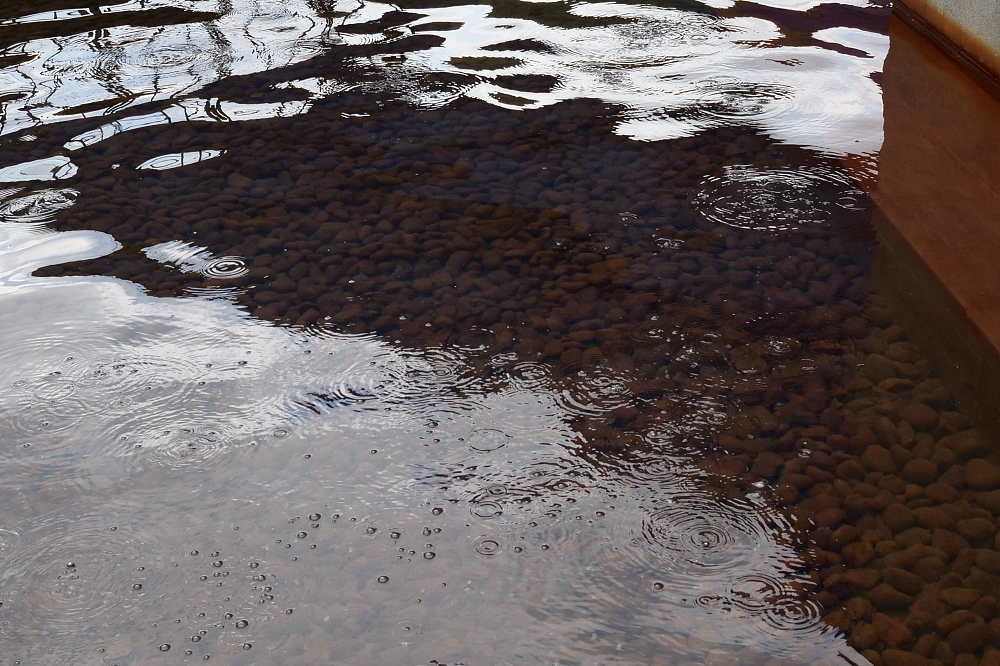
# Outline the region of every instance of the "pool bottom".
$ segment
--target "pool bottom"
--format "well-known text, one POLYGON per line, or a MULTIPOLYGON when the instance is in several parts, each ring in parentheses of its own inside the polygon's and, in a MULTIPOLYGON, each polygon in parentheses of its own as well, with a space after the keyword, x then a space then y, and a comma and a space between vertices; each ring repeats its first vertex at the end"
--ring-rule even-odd
MULTIPOLYGON (((75 413, 42 416, 79 437, 51 436, 49 456, 11 468, 27 480, 48 464, 35 492, 59 505, 78 451, 93 447, 98 489, 158 469, 143 486, 155 517, 195 473, 202 487, 248 500, 264 526, 326 510, 380 521, 381 535, 408 516, 459 514, 454 523, 407 522, 407 530, 456 529, 450 552, 393 545, 401 562, 472 571, 455 597, 456 579, 412 578, 408 600, 443 582, 450 588, 434 613, 420 616, 422 635, 439 639, 419 655, 429 659, 648 663, 649 659, 728 663, 808 663, 852 654, 838 631, 871 663, 978 663, 995 658, 995 458, 971 425, 868 284, 875 243, 867 200, 837 163, 733 129, 641 147, 613 135, 589 102, 515 116, 471 103, 458 112, 342 118, 339 111, 259 124, 256 134, 204 133, 205 150, 229 150, 203 163, 153 174, 109 166, 136 162, 142 151, 176 149, 173 127, 115 136, 82 170, 52 226, 122 240, 119 254, 35 271, 36 286, 87 284, 99 273, 138 283, 158 298, 128 296, 164 313, 121 335, 155 341, 151 352, 102 355, 101 317, 92 353, 104 359, 77 377, 107 377, 117 412, 82 430, 73 425, 93 409, 88 397, 75 413), (538 557, 494 567, 497 548, 513 557, 523 536, 538 557), (746 208, 761 211, 735 227, 718 222, 720 212, 746 208), (205 312, 223 312, 226 325, 204 332, 205 312), (284 351, 254 365, 254 353, 277 344, 284 351), (242 474, 243 455, 264 455, 259 467, 242 474), (146 384, 154 398, 138 409, 146 384), (192 312, 171 324, 169 313, 192 312)), ((392 572, 345 543, 343 572, 310 596, 305 582, 296 585, 311 615, 246 642, 310 664, 301 627, 337 625, 315 650, 344 650, 333 660, 376 659, 391 614, 362 600, 401 581, 392 572)), ((207 489, 187 508, 197 535, 238 524, 207 489)), ((143 641, 122 653, 155 660, 156 645, 178 645, 168 632, 142 633, 143 641)), ((200 612, 183 594, 165 594, 162 603, 178 615, 200 612)), ((315 581, 325 569, 318 560, 305 575, 283 570, 282 579, 315 581)), ((209 598, 222 625, 229 604, 209 598)), ((297 531, 273 535, 279 553, 297 531)), ((392 607, 403 624, 415 610, 400 604, 392 607)), ((210 553, 212 538, 191 548, 210 553)))

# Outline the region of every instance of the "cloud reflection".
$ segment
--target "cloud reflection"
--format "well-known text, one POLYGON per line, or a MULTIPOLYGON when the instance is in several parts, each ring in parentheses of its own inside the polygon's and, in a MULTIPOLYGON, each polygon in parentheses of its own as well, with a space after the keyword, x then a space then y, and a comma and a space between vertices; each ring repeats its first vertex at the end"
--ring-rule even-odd
MULTIPOLYGON (((641 140, 674 139, 733 122, 758 127, 776 138, 836 154, 869 154, 881 146, 881 96, 870 74, 881 70, 888 38, 855 27, 822 25, 807 46, 785 39, 783 26, 759 17, 715 14, 709 5, 699 12, 646 5, 600 2, 554 5, 532 18, 510 17, 491 5, 458 5, 401 12, 397 6, 374 2, 291 2, 268 5, 237 0, 211 21, 152 27, 122 25, 67 37, 37 38, 7 47, 5 55, 18 57, 19 64, 0 69, 0 88, 10 96, 3 104, 1 133, 7 134, 42 124, 110 114, 153 100, 178 99, 181 108, 200 107, 204 101, 185 97, 222 78, 278 70, 338 49, 352 62, 377 74, 364 88, 392 93, 421 107, 440 107, 464 96, 512 109, 545 107, 567 99, 596 98, 621 107, 618 133, 641 140), (351 50, 395 43, 417 35, 438 40, 398 54, 358 55, 351 50), (510 75, 555 77, 556 84, 543 91, 510 88, 510 75), (722 78, 729 80, 727 96, 720 104, 705 104, 722 78), (427 75, 456 77, 450 85, 428 85, 427 75)), ((130 15, 175 6, 166 0, 156 3, 132 2, 101 9, 101 16, 130 15)), ((224 112, 233 120, 288 114, 280 105, 241 115, 236 108, 224 112)), ((325 73, 319 96, 331 96, 351 83, 325 73)), ((803 11, 816 3, 789 0, 747 6, 803 11)), ((218 4, 205 2, 184 3, 185 12, 220 12, 218 4)), ((44 20, 72 24, 70 11, 44 20)), ((516 13, 533 14, 516 3, 516 13)), ((16 21, 42 21, 41 15, 16 21)))

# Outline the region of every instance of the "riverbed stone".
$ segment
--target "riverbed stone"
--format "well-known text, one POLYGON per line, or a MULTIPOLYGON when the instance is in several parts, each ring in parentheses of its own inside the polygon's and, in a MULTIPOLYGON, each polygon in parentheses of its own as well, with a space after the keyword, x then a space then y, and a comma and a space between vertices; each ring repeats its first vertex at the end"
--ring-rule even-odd
POLYGON ((915 458, 906 463, 902 470, 901 475, 907 482, 924 486, 931 484, 938 478, 938 466, 929 460, 920 458, 915 458))
MULTIPOLYGON (((953 486, 939 482, 935 482, 928 485, 924 488, 924 495, 930 500, 936 503, 942 504, 955 502, 959 497, 959 492, 953 486)), ((997 498, 998 506, 1000 506, 1000 491, 996 491, 998 492, 997 498)))
POLYGON ((944 437, 938 442, 938 446, 942 447, 946 447, 954 451, 959 459, 966 460, 974 458, 981 458, 987 456, 990 451, 990 447, 977 430, 968 430, 944 437))
POLYGON ((915 431, 931 431, 938 421, 938 412, 930 406, 917 402, 909 404, 900 411, 901 418, 911 425, 915 431))
POLYGON ((995 516, 1000 515, 1000 489, 988 492, 982 492, 976 493, 974 500, 976 504, 990 512, 995 516))
POLYGON ((883 583, 878 585, 868 592, 868 598, 873 604, 877 608, 883 611, 903 610, 913 603, 913 597, 897 590, 888 584, 883 583))
POLYGON ((924 584, 922 580, 914 574, 902 569, 892 567, 888 567, 882 570, 883 580, 898 591, 910 596, 918 595, 922 591, 924 584))
POLYGON ((1000 551, 981 548, 976 550, 976 557, 975 561, 978 568, 989 574, 1000 574, 1000 551))
POLYGON ((860 568, 865 566, 874 558, 874 546, 868 541, 859 541, 846 546, 840 551, 846 565, 853 568, 860 568))
POLYGON ((872 445, 867 447, 861 456, 860 461, 864 468, 870 472, 879 472, 893 474, 896 472, 896 464, 889 450, 881 446, 876 445, 872 445))
POLYGON ((881 656, 883 666, 926 666, 928 660, 922 655, 895 648, 889 648, 882 651, 881 656))
POLYGON ((992 490, 1000 488, 1000 468, 981 458, 976 458, 971 460, 965 465, 964 472, 964 476, 965 484, 969 487, 976 490, 992 490))
POLYGON ((931 545, 936 548, 948 554, 949 558, 954 558, 961 550, 969 548, 970 544, 965 538, 950 530, 943 528, 934 529, 931 545))
POLYGON ((838 478, 847 481, 851 481, 862 480, 867 476, 868 472, 856 459, 849 459, 839 464, 836 471, 838 478))
POLYGON ((956 531, 964 538, 972 542, 982 541, 992 538, 996 532, 994 521, 983 518, 967 518, 969 519, 959 520, 956 525, 956 531))
POLYGON ((947 641, 952 650, 957 653, 978 653, 991 639, 991 633, 986 624, 978 618, 974 621, 963 625, 955 629, 947 635, 947 641))
POLYGON ((872 623, 879 637, 887 646, 896 648, 912 643, 912 635, 910 631, 906 626, 887 615, 882 613, 876 613, 873 618, 872 623))
POLYGON ((912 511, 901 503, 893 503, 886 507, 883 518, 887 527, 894 532, 900 532, 913 526, 916 521, 916 517, 912 511))
POLYGON ((956 587, 954 588, 948 588, 940 592, 941 598, 952 607, 962 609, 966 609, 970 607, 983 596, 980 591, 967 588, 962 588, 956 587))

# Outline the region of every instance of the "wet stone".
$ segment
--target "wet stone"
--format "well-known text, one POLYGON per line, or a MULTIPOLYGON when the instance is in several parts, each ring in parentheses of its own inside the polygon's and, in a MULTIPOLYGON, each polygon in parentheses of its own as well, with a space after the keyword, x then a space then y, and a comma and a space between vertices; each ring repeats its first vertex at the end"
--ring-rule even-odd
POLYGON ((970 518, 957 521, 957 532, 963 537, 971 542, 976 542, 991 539, 997 530, 993 521, 983 518, 970 518))
POLYGON ((934 529, 931 545, 936 548, 948 554, 949 558, 954 558, 958 553, 964 549, 968 549, 970 544, 965 538, 956 533, 944 528, 934 529))
POLYGON ((966 485, 975 490, 993 490, 1000 487, 1000 468, 980 458, 970 460, 965 466, 964 471, 964 480, 966 485))
POLYGON ((868 472, 880 472, 892 474, 896 472, 896 464, 889 450, 881 446, 875 445, 867 446, 859 461, 868 472))
POLYGON ((980 591, 966 588, 949 588, 941 591, 941 598, 952 607, 963 609, 969 608, 981 598, 982 594, 980 591))
POLYGON ((992 638, 991 632, 986 624, 978 619, 958 627, 947 635, 947 643, 955 653, 978 653, 992 638))
POLYGON ((936 465, 929 460, 918 458, 908 461, 902 468, 901 475, 906 481, 923 486, 927 486, 935 481, 938 477, 938 469, 936 465))
POLYGON ((929 431, 933 429, 938 420, 938 412, 930 406, 919 402, 915 402, 908 405, 901 410, 900 415, 903 420, 910 424, 915 431, 929 431))
POLYGON ((914 601, 913 597, 893 588, 891 585, 884 583, 877 586, 868 592, 868 598, 873 604, 877 608, 883 611, 901 610, 910 606, 914 601))

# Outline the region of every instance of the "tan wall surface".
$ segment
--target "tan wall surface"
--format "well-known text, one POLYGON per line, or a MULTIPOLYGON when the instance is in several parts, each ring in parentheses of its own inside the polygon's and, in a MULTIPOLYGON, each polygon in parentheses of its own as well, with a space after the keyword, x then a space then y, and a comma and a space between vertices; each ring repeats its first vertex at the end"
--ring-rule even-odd
POLYGON ((1000 0, 902 0, 901 4, 918 16, 994 75, 1000 78, 1000 0))
POLYGON ((977 85, 968 72, 906 23, 894 18, 890 30, 891 45, 883 76, 885 143, 879 157, 879 180, 873 195, 883 214, 875 217, 883 249, 876 270, 878 283, 894 297, 895 309, 908 333, 936 362, 937 370, 956 392, 963 409, 1000 438, 1000 162, 1000 101, 977 85))

